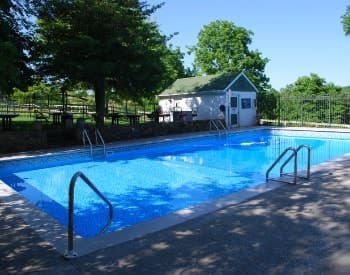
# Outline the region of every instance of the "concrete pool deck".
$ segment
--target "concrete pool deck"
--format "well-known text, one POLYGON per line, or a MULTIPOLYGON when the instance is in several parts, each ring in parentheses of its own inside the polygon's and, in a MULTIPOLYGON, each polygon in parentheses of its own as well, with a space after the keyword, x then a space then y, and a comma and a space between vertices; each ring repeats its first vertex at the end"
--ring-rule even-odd
MULTIPOLYGON (((23 216, 31 209, 22 209, 22 205, 16 203, 18 196, 13 201, 0 197, 0 274, 25 274, 32 273, 55 274, 94 274, 99 273, 126 274, 318 274, 350 274, 350 155, 313 168, 311 181, 296 185, 282 185, 278 188, 259 195, 237 205, 229 205, 210 213, 157 232, 86 255, 71 261, 64 260, 52 245, 46 241, 24 221, 23 216)), ((49 226, 43 223, 41 232, 48 231, 49 226)))
POLYGON ((91 274, 102 273, 125 274, 350 274, 350 157, 344 157, 338 160, 323 164, 313 171, 311 180, 298 186, 283 185, 279 188, 262 194, 238 205, 226 207, 216 211, 158 232, 69 261, 64 260, 51 245, 42 240, 12 209, 13 205, 6 203, 0 203, 0 274, 11 274, 41 273, 46 274, 91 274))

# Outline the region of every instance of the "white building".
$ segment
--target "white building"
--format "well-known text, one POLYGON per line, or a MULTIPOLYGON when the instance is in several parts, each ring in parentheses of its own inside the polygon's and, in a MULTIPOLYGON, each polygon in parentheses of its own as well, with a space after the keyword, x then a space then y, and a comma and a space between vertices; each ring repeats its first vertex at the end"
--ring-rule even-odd
POLYGON ((159 104, 163 114, 170 114, 169 119, 171 121, 178 119, 179 115, 186 120, 192 119, 197 120, 224 119, 228 127, 252 126, 256 124, 256 94, 258 91, 255 86, 243 72, 237 74, 231 73, 226 73, 196 77, 185 78, 176 80, 173 84, 159 95, 159 104))

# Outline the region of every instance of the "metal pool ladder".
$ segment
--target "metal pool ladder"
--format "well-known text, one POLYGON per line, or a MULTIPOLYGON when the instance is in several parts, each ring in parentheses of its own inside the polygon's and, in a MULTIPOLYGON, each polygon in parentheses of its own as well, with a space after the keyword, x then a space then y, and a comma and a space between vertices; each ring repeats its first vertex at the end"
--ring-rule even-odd
POLYGON ((301 145, 296 148, 297 149, 290 147, 286 148, 280 155, 272 164, 268 169, 266 172, 266 182, 268 182, 268 180, 273 180, 282 182, 291 183, 292 182, 282 180, 281 177, 285 175, 289 175, 288 173, 284 173, 283 171, 286 165, 293 159, 294 159, 293 178, 292 184, 296 184, 297 182, 297 178, 301 178, 309 180, 310 178, 311 155, 311 148, 307 145, 301 145), (307 150, 307 166, 306 177, 299 176, 298 173, 297 163, 299 151, 304 148, 307 150), (286 154, 291 151, 292 153, 283 163, 280 167, 280 178, 278 179, 273 179, 269 177, 269 175, 272 170, 281 160, 286 154))
POLYGON ((102 146, 103 148, 104 155, 106 155, 105 144, 104 140, 99 130, 96 127, 95 132, 95 142, 96 146, 102 146))
MULTIPOLYGON (((105 143, 103 138, 99 130, 97 129, 95 129, 95 146, 98 147, 103 147, 103 154, 106 155, 105 143)), ((90 138, 88 132, 84 128, 82 132, 83 145, 86 146, 88 142, 88 144, 90 148, 90 155, 93 156, 93 145, 90 138)))
POLYGON ((108 205, 109 211, 108 219, 104 227, 100 230, 99 234, 103 233, 108 227, 111 224, 113 216, 113 208, 111 204, 107 199, 96 187, 82 172, 76 172, 71 179, 69 187, 69 194, 68 217, 68 242, 67 249, 64 255, 65 259, 72 259, 77 257, 78 255, 76 251, 74 251, 74 232, 73 234, 74 228, 74 191, 76 182, 79 177, 108 205))
POLYGON ((213 127, 220 135, 221 131, 226 131, 227 129, 226 127, 220 119, 210 119, 209 124, 209 130, 211 131, 213 127))
POLYGON ((87 141, 88 142, 90 149, 90 154, 92 157, 92 143, 86 130, 87 129, 83 129, 82 132, 83 145, 86 146, 87 141))

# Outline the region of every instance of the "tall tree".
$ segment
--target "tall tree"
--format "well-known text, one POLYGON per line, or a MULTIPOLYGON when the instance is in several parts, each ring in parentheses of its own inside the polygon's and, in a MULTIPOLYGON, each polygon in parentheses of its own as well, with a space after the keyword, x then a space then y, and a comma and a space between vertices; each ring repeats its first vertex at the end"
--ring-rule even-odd
POLYGON ((38 9, 38 35, 36 53, 37 62, 36 66, 41 73, 49 77, 74 82, 84 82, 89 84, 94 88, 95 94, 97 125, 103 125, 105 110, 105 86, 114 87, 117 92, 130 98, 135 98, 152 94, 159 88, 160 82, 164 75, 164 65, 162 58, 166 50, 166 38, 160 34, 157 25, 149 21, 149 17, 159 6, 151 6, 137 0, 80 0, 72 1, 50 0, 42 0, 38 9))
POLYGON ((169 45, 165 51, 165 53, 162 59, 163 64, 164 62, 165 68, 165 74, 161 86, 162 84, 162 90, 166 88, 173 82, 178 78, 182 78, 186 76, 186 71, 182 62, 184 55, 181 51, 179 47, 175 47, 175 48, 171 45, 169 45))
POLYGON ((195 65, 201 74, 212 74, 231 71, 236 72, 245 71, 253 81, 255 85, 261 89, 267 88, 269 79, 267 77, 264 72, 268 59, 262 57, 260 52, 256 50, 254 51, 250 50, 248 46, 251 44, 253 33, 245 28, 236 26, 233 22, 217 20, 203 27, 201 31, 199 32, 197 45, 191 48, 191 52, 194 52, 195 56, 195 65))
POLYGON ((311 72, 310 76, 304 76, 300 77, 292 84, 287 85, 285 88, 281 89, 281 94, 291 96, 306 96, 339 95, 342 89, 332 83, 327 83, 327 81, 316 74, 312 73, 311 72))
POLYGON ((0 3, 0 78, 0 95, 7 95, 12 93, 14 88, 24 88, 29 83, 31 76, 31 71, 29 65, 29 57, 26 53, 30 47, 30 25, 28 20, 29 8, 29 1, 5 0, 1 0, 0 3))

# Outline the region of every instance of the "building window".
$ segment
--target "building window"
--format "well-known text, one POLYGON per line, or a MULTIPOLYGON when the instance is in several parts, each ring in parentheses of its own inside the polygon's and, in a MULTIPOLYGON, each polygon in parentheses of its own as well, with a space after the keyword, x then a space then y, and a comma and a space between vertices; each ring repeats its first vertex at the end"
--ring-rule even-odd
POLYGON ((231 97, 231 103, 230 101, 231 105, 232 108, 237 108, 238 102, 238 98, 236 97, 231 97))
POLYGON ((238 119, 237 114, 231 114, 231 125, 237 125, 238 123, 238 119))
POLYGON ((244 109, 251 109, 251 98, 242 98, 241 101, 241 108, 244 109))

